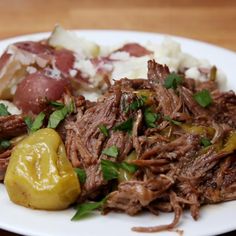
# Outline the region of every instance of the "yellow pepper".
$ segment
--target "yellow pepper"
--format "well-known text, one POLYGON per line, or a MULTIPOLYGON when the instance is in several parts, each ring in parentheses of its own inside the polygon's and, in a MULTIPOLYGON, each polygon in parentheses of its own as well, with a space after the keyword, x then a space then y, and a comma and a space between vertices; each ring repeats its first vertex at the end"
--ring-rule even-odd
POLYGON ((154 103, 154 99, 153 95, 154 96, 153 92, 149 91, 151 90, 145 89, 141 89, 143 90, 138 90, 134 92, 138 97, 142 97, 143 96, 147 98, 145 102, 145 105, 149 105, 149 106, 153 104, 154 103))
POLYGON ((60 137, 55 130, 47 128, 41 129, 32 134, 16 145, 11 155, 4 182, 10 199, 15 203, 27 207, 39 209, 54 210, 58 210, 67 208, 71 204, 75 202, 80 192, 80 185, 76 173, 75 173, 71 164, 67 158, 64 145, 60 137))
POLYGON ((182 124, 181 127, 183 130, 189 133, 193 134, 197 134, 205 136, 213 136, 215 132, 215 130, 213 128, 205 126, 197 125, 199 126, 195 125, 182 124))
POLYGON ((223 152, 231 153, 234 152, 236 149, 236 132, 232 132, 229 137, 227 141, 224 146, 224 148, 220 151, 223 152))

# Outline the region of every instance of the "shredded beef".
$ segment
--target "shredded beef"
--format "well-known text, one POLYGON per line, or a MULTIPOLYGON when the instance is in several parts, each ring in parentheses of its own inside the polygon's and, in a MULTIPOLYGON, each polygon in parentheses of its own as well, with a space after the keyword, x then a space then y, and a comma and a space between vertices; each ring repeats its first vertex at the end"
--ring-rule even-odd
POLYGON ((7 116, 0 116, 0 139, 6 138, 10 138, 19 136, 27 132, 27 127, 25 122, 24 121, 23 116, 19 115, 11 115, 7 116))
MULTIPOLYGON (((8 140, 12 138, 17 137, 26 133, 27 131, 27 127, 24 121, 23 116, 19 115, 9 115, 7 116, 0 116, 0 141, 3 140, 8 140)), ((6 149, 2 149, 0 146, 0 180, 1 182, 4 178, 5 174, 8 164, 11 153, 12 145, 11 145, 6 149)))
POLYGON ((148 61, 148 80, 139 79, 135 80, 124 79, 117 81, 110 87, 108 92, 91 107, 77 110, 77 115, 65 121, 64 127, 66 131, 65 143, 68 156, 73 166, 83 168, 87 176, 86 182, 82 186, 82 192, 78 201, 82 202, 106 195, 107 200, 103 207, 104 213, 112 210, 123 211, 130 215, 134 215, 145 209, 157 215, 161 211, 168 212, 173 211, 175 215, 172 223, 165 225, 149 227, 133 227, 133 231, 144 232, 155 232, 172 229, 178 224, 183 209, 189 208, 192 216, 196 221, 200 216, 200 205, 214 203, 236 199, 236 190, 235 151, 236 147, 230 139, 235 132, 236 102, 236 97, 233 91, 223 93, 218 90, 215 81, 200 82, 185 78, 176 90, 165 88, 165 80, 170 73, 168 67, 160 65, 154 61, 148 61), (108 181, 104 178, 101 167, 101 160, 108 160, 118 163, 126 161, 130 153, 135 153, 136 158, 128 161, 139 169, 125 181, 117 180, 108 181), (193 95, 203 89, 208 89, 214 102, 206 109, 198 104, 193 95), (132 117, 133 123, 131 133, 124 130, 113 130, 115 126, 125 121, 132 117), (104 155, 101 151, 112 146, 116 146, 120 153, 116 158, 104 155), (159 114, 150 128, 147 123, 147 116, 145 112, 147 107, 152 114, 159 114), (143 90, 147 95, 145 103, 140 103, 140 94, 143 90), (104 135, 99 128, 101 124, 106 126, 109 136, 104 135), (210 147, 204 147, 202 143, 203 138, 209 139, 210 147))
MULTIPOLYGON (((123 211, 130 215, 135 215, 143 210, 147 210, 154 214, 161 212, 174 212, 174 219, 170 224, 150 227, 133 227, 133 231, 144 232, 157 232, 175 228, 180 220, 183 209, 189 209, 193 218, 197 220, 200 216, 200 205, 209 204, 232 200, 236 200, 236 96, 233 91, 221 92, 217 89, 217 82, 212 80, 203 82, 185 78, 176 88, 166 88, 165 81, 170 72, 168 67, 158 64, 153 60, 148 62, 148 79, 129 80, 125 78, 115 82, 101 98, 96 102, 91 103, 82 97, 74 98, 76 109, 60 125, 57 129, 65 144, 67 155, 73 167, 78 167, 84 170, 86 174, 86 182, 81 184, 81 193, 77 202, 107 198, 103 207, 104 212, 115 211, 123 211), (117 178, 106 179, 101 166, 102 160, 110 161, 117 165, 117 178), (194 99, 194 94, 206 88, 212 99, 211 105, 203 107, 194 99), (113 146, 119 151, 116 156, 110 156, 102 151, 113 146), (118 125, 132 119, 132 127, 117 129, 118 125), (134 171, 127 170, 127 164, 136 167, 134 171), (105 132, 101 130, 101 125, 106 128, 105 132), (125 173, 125 177, 119 176, 125 173)), ((17 136, 27 131, 22 116, 10 116, 8 117, 0 117, 0 138, 17 136)), ((0 176, 3 176, 10 154, 10 149, 0 155, 0 176)), ((63 102, 68 104, 66 96, 63 102)))

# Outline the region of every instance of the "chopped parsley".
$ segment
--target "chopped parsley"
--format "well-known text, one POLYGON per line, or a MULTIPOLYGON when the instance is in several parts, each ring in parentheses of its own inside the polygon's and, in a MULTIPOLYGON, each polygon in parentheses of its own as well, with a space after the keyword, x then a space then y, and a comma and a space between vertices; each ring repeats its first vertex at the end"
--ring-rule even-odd
POLYGON ((109 132, 107 128, 104 124, 99 125, 98 127, 103 134, 107 137, 109 136, 109 132))
POLYGON ((68 114, 75 112, 75 108, 76 108, 74 100, 70 100, 72 101, 67 105, 66 104, 68 114))
POLYGON ((61 108, 55 111, 50 115, 48 125, 47 127, 50 128, 56 128, 62 120, 64 120, 67 115, 74 111, 74 104, 72 101, 69 105, 65 105, 61 108))
POLYGON ((123 162, 119 163, 108 160, 101 159, 101 166, 104 179, 107 180, 117 179, 119 175, 120 171, 120 169, 122 169, 132 174, 137 170, 137 166, 133 164, 127 162, 123 162))
POLYGON ((6 149, 10 147, 11 145, 10 141, 8 140, 1 140, 0 143, 0 149, 6 149))
POLYGON ((203 137, 200 139, 200 144, 205 147, 207 147, 213 144, 211 142, 208 138, 203 137))
POLYGON ((6 116, 11 114, 8 112, 8 108, 5 104, 1 103, 0 104, 0 116, 6 116))
POLYGON ((33 122, 31 127, 31 131, 34 131, 32 132, 36 131, 42 127, 44 118, 45 118, 45 113, 41 112, 42 113, 39 113, 33 122))
POLYGON ((86 180, 86 174, 85 170, 84 170, 80 168, 75 168, 74 170, 79 178, 80 182, 80 183, 84 184, 86 180))
POLYGON ((196 102, 201 106, 205 108, 205 107, 209 106, 212 102, 212 98, 210 92, 207 90, 205 89, 201 91, 194 94, 193 97, 196 102))
POLYGON ((88 215, 93 211, 102 207, 104 204, 106 200, 106 198, 102 199, 101 201, 97 202, 88 202, 77 205, 76 210, 77 208, 77 211, 75 215, 73 216, 71 220, 74 221, 79 220, 88 215))
POLYGON ((50 115, 48 124, 48 128, 56 128, 61 121, 64 120, 68 113, 68 109, 65 105, 64 107, 60 109, 55 111, 50 115))
POLYGON ((180 121, 175 120, 171 119, 172 118, 168 116, 164 116, 163 119, 170 122, 171 123, 175 125, 179 125, 178 126, 182 124, 180 121))
POLYGON ((131 174, 136 172, 137 168, 138 167, 134 164, 132 164, 127 162, 123 162, 121 163, 120 164, 120 168, 121 168, 126 171, 130 172, 131 174))
POLYGON ((116 131, 118 131, 116 130, 123 131, 130 133, 132 131, 133 125, 133 118, 129 118, 129 119, 117 125, 112 129, 116 131))
POLYGON ((101 167, 103 175, 103 177, 106 181, 107 180, 117 179, 119 174, 119 163, 114 162, 109 160, 106 160, 102 159, 101 162, 101 167))
POLYGON ((118 156, 119 152, 118 148, 114 145, 111 146, 107 148, 102 151, 102 154, 104 154, 111 157, 115 157, 116 158, 118 156))
POLYGON ((169 89, 171 88, 175 90, 179 84, 181 84, 183 79, 181 79, 183 78, 174 72, 172 73, 170 73, 166 78, 164 82, 164 84, 165 88, 169 89))
POLYGON ((64 104, 60 102, 54 101, 49 101, 49 104, 54 107, 58 109, 65 107, 64 106, 64 104))
POLYGON ((30 131, 33 123, 33 121, 32 117, 27 116, 25 117, 24 118, 24 122, 25 122, 27 126, 29 131, 30 131))
POLYGON ((144 119, 147 126, 151 128, 155 128, 156 127, 155 123, 159 118, 160 120, 160 114, 159 114, 152 112, 151 108, 146 108, 144 111, 144 119))
POLYGON ((27 126, 29 131, 31 132, 35 132, 36 131, 42 127, 45 116, 45 113, 41 112, 42 113, 39 113, 36 117, 34 121, 31 117, 28 117, 28 116, 24 118, 24 120, 27 126))
POLYGON ((143 107, 145 104, 147 100, 147 97, 143 95, 142 95, 139 97, 134 101, 130 104, 127 111, 131 110, 135 110, 134 111, 139 109, 143 107))

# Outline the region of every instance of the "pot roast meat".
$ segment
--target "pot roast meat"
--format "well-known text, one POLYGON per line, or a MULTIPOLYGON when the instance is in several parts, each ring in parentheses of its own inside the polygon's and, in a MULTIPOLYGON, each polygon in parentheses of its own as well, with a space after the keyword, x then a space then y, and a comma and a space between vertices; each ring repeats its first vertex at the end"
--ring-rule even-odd
POLYGON ((162 158, 166 159, 175 160, 182 157, 187 153, 194 150, 199 144, 199 137, 194 135, 182 135, 182 136, 171 142, 166 143, 162 144, 159 144, 148 149, 144 152, 140 158, 141 159, 149 159, 153 157, 156 158, 162 158))
MULTIPOLYGON (((8 140, 10 139, 27 133, 27 127, 25 123, 22 115, 10 115, 6 116, 0 116, 0 141, 3 140, 8 140)), ((12 147, 10 146, 9 148, 1 150, 1 147, 0 150, 0 180, 1 182, 4 178, 5 174, 8 164, 11 153, 11 151, 12 147)))
POLYGON ((106 182, 103 178, 102 172, 101 169, 100 162, 98 159, 97 163, 91 165, 87 167, 85 167, 86 179, 86 180, 81 190, 82 190, 81 194, 79 197, 78 201, 80 202, 85 200, 86 199, 92 199, 97 197, 98 194, 99 196, 100 191, 99 191, 106 183, 106 182))
POLYGON ((108 195, 108 198, 106 202, 105 207, 106 208, 125 211, 128 215, 134 215, 138 213, 143 208, 148 206, 150 202, 159 197, 172 185, 172 181, 168 178, 162 175, 155 179, 149 179, 145 181, 127 181, 123 183, 119 184, 117 192, 115 191, 108 195))
POLYGON ((6 116, 0 116, 0 139, 5 139, 19 136, 27 132, 27 127, 22 115, 10 115, 6 116))
POLYGON ((74 134, 74 137, 76 140, 78 148, 78 155, 79 159, 84 167, 86 167, 97 163, 99 157, 101 153, 102 149, 103 142, 106 138, 99 128, 100 125, 106 125, 107 128, 111 128, 116 120, 116 116, 119 111, 120 91, 117 92, 108 96, 104 98, 104 101, 98 103, 94 106, 86 110, 84 114, 77 120, 69 125, 67 125, 69 129, 73 130, 74 134))
POLYGON ((170 73, 169 69, 166 65, 162 65, 155 62, 155 60, 149 60, 148 63, 148 70, 147 77, 149 82, 154 85, 159 84, 159 83, 162 84, 164 83, 164 81, 166 78, 170 73))
POLYGON ((108 128, 112 128, 112 127, 116 121, 117 116, 119 112, 121 94, 120 90, 116 90, 114 93, 104 96, 103 100, 99 102, 93 106, 89 108, 83 113, 80 112, 80 114, 75 121, 69 121, 65 127, 67 131, 66 139, 65 143, 68 156, 74 166, 75 167, 79 167, 84 169, 86 173, 87 178, 82 189, 81 198, 83 199, 90 194, 106 183, 103 179, 101 172, 100 163, 100 156, 104 156, 101 153, 104 146, 105 146, 104 142, 109 142, 111 146, 114 142, 120 142, 120 148, 124 148, 126 150, 125 142, 122 140, 125 138, 123 134, 120 134, 120 136, 115 135, 111 135, 110 139, 107 141, 107 137, 100 131, 99 126, 104 125, 108 128))
MULTIPOLYGON (((118 161, 121 161, 129 154, 133 147, 132 143, 132 139, 128 133, 125 133, 121 131, 115 131, 117 132, 112 132, 109 139, 107 141, 105 145, 104 144, 104 149, 106 149, 114 145, 118 148, 119 152, 119 156, 117 158, 118 161)), ((100 158, 105 159, 106 157, 106 156, 102 154, 100 158)))
POLYGON ((199 116, 207 119, 206 117, 210 116, 209 112, 205 109, 198 105, 196 101, 193 98, 193 92, 187 88, 183 86, 184 87, 180 88, 182 98, 185 106, 191 114, 193 114, 194 117, 198 118, 199 116))
MULTIPOLYGON (((77 202, 83 202, 87 200, 95 200, 107 197, 103 208, 104 212, 115 211, 122 211, 130 215, 135 215, 145 209, 157 215, 160 211, 167 212, 174 211, 174 219, 170 224, 158 226, 132 227, 135 232, 157 232, 165 230, 171 230, 177 226, 182 214, 183 209, 190 209, 192 217, 196 220, 200 217, 200 205, 222 202, 236 199, 236 145, 234 141, 236 125, 236 96, 233 91, 221 92, 215 87, 216 81, 197 82, 191 79, 183 78, 183 82, 175 89, 167 89, 164 85, 165 79, 170 73, 169 68, 153 61, 148 61, 148 79, 129 80, 125 78, 115 82, 103 96, 99 98, 97 102, 90 102, 81 97, 74 98, 76 109, 61 123, 57 129, 65 144, 67 155, 73 167, 82 168, 86 174, 86 182, 81 184, 81 193, 77 202), (112 161, 118 164, 122 163, 132 152, 134 158, 128 162, 136 165, 137 171, 131 174, 128 180, 113 179, 108 181, 104 179, 101 164, 101 159, 112 161), (213 102, 209 107, 203 108, 194 100, 193 95, 203 88, 209 89, 213 102), (103 154, 103 150, 114 145, 120 151, 116 158, 103 154), (131 130, 117 130, 113 128, 131 118, 133 122, 131 130), (107 127, 109 135, 105 135, 100 129, 101 124, 107 127), (139 103, 142 92, 147 94, 145 102, 139 103), (145 113, 149 108, 149 114, 145 113), (151 120, 152 124, 147 125, 151 120)), ((0 117, 0 138, 11 138, 26 133, 26 126, 21 115, 0 117)), ((0 154, 0 176, 3 176, 9 159, 10 149, 0 154)), ((130 50, 131 45, 125 46, 121 51, 130 50)), ((68 98, 64 97, 63 103, 68 103, 68 98)))
POLYGON ((199 185, 198 190, 200 193, 202 197, 202 201, 205 203, 210 204, 222 202, 226 201, 235 200, 236 196, 236 159, 235 154, 229 156, 222 161, 214 168, 203 178, 201 183, 199 185))
POLYGON ((214 93, 213 94, 213 98, 215 106, 214 105, 211 109, 211 113, 215 115, 214 116, 215 121, 221 123, 226 124, 235 129, 236 127, 236 115, 235 117, 236 111, 236 95, 234 91, 223 92, 217 91, 214 93))
POLYGON ((177 225, 182 214, 182 207, 181 207, 177 198, 177 195, 173 192, 171 192, 170 195, 170 203, 175 214, 174 217, 173 221, 169 224, 166 225, 162 225, 150 227, 133 227, 132 229, 133 231, 149 233, 154 232, 158 232, 167 230, 171 230, 172 229, 177 225))
MULTIPOLYGON (((235 128, 236 106, 236 97, 234 92, 219 92, 212 81, 210 85, 213 102, 209 107, 203 109, 192 97, 199 89, 201 82, 195 82, 190 79, 185 78, 182 84, 175 90, 165 88, 164 81, 170 72, 168 68, 153 61, 148 61, 148 80, 139 79, 135 80, 124 79, 117 81, 110 87, 108 92, 91 107, 82 112, 78 110, 76 119, 70 120, 66 125, 66 149, 73 166, 83 168, 87 176, 86 182, 82 186, 82 193, 78 201, 81 202, 103 196, 106 191, 107 199, 103 208, 105 213, 112 210, 123 211, 130 215, 134 215, 145 209, 155 214, 161 211, 168 212, 173 211, 175 215, 172 223, 165 225, 149 227, 133 227, 133 231, 144 232, 156 232, 173 229, 179 222, 183 209, 188 208, 196 221, 200 216, 200 206, 204 204, 221 202, 236 199, 236 193, 235 148, 231 148, 231 151, 225 151, 224 146, 235 128), (134 151, 137 158, 130 163, 137 165, 138 170, 129 180, 121 182, 115 180, 116 190, 109 188, 110 181, 104 181, 100 163, 101 159, 123 162, 128 154, 134 151), (140 106, 135 110, 126 109, 138 99, 137 91, 149 91, 152 97, 151 104, 140 106), (152 111, 160 114, 160 118, 156 122, 156 127, 145 127, 144 106, 151 106, 152 111), (133 118, 132 134, 122 131, 114 131, 113 127, 129 118, 133 118), (114 145, 119 149, 119 155, 116 159, 102 154, 102 150, 114 145), (97 127, 102 124, 106 125, 109 131, 109 136, 105 137, 97 127), (210 147, 204 147, 201 142, 202 138, 210 138, 210 147), (165 115, 180 122, 180 125, 164 119, 165 115), (202 127, 211 127, 212 133, 210 137, 202 127), (182 128, 182 124, 186 123, 190 128, 191 132, 182 128)), ((208 88, 206 82, 203 87, 208 88)))
POLYGON ((164 81, 169 74, 170 74, 169 70, 167 66, 163 66, 159 64, 154 61, 149 61, 148 64, 148 79, 151 84, 152 85, 155 92, 156 92, 157 100, 162 109, 164 115, 172 116, 174 113, 178 112, 182 105, 181 100, 174 92, 173 89, 166 89, 163 85, 164 81))

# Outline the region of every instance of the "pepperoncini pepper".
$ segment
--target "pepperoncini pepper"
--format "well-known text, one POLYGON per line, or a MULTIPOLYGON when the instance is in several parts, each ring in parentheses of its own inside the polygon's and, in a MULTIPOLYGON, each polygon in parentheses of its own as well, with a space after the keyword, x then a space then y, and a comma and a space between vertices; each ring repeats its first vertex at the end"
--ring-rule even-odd
POLYGON ((224 146, 224 148, 220 151, 222 152, 226 152, 231 153, 235 151, 236 149, 236 132, 232 132, 229 136, 227 141, 224 146))
POLYGON ((146 97, 145 105, 149 105, 149 106, 153 104, 154 102, 154 96, 153 92, 149 91, 151 90, 146 89, 142 89, 142 90, 135 91, 135 92, 138 97, 142 97, 142 96, 146 97))
POLYGON ((185 131, 192 134, 197 134, 205 136, 212 136, 210 137, 214 136, 215 130, 211 127, 204 126, 198 125, 199 126, 195 125, 181 124, 181 128, 185 131))
POLYGON ((67 158, 64 145, 60 137, 55 130, 47 128, 41 129, 27 137, 17 145, 15 147, 10 158, 9 166, 8 166, 4 182, 9 196, 12 201, 17 204, 32 208, 50 210, 58 210, 66 208, 76 200, 80 192, 80 184, 71 164, 67 158))

